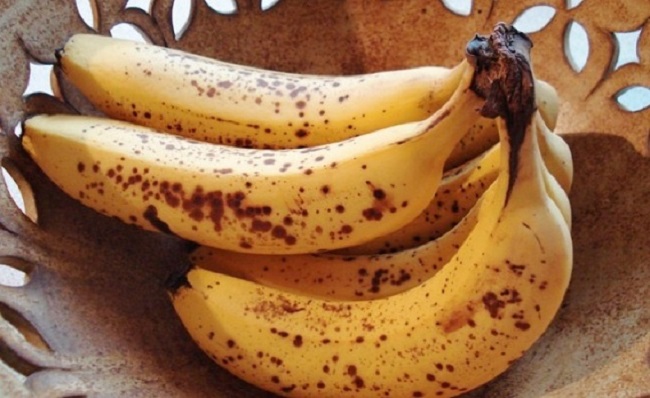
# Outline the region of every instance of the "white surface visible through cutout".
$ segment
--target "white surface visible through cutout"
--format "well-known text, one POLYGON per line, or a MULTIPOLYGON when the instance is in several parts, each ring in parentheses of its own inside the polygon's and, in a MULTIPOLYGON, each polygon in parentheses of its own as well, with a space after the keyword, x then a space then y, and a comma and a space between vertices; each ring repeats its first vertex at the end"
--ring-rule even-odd
POLYGON ((26 285, 29 281, 29 275, 26 273, 9 265, 0 262, 0 285, 11 287, 18 287, 26 285))
POLYGON ((24 96, 35 93, 43 93, 53 95, 53 92, 51 84, 51 74, 54 66, 50 64, 41 64, 34 62, 30 62, 30 72, 28 84, 23 93, 24 96))
POLYGON ((148 13, 151 13, 151 9, 153 0, 127 0, 125 7, 126 8, 138 8, 148 13))
POLYGON ((2 167, 1 170, 3 180, 8 190, 10 196, 16 205, 22 213, 26 213, 26 209, 24 200, 19 188, 14 179, 4 167, 2 167))

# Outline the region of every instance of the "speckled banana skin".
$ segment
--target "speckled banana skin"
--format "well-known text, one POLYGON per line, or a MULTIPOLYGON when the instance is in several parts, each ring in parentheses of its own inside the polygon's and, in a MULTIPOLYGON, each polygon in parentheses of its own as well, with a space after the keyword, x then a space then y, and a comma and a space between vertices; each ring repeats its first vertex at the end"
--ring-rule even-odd
POLYGON ((497 144, 481 155, 456 168, 446 171, 435 195, 423 212, 402 228, 357 246, 340 249, 338 253, 348 255, 368 255, 386 253, 393 253, 415 247, 440 237, 450 230, 466 216, 476 204, 479 199, 498 176, 500 163, 499 144, 497 144))
MULTIPOLYGON (((400 235, 399 232, 406 231, 421 237, 415 230, 424 227, 415 221, 386 237, 381 237, 368 244, 338 251, 334 254, 330 253, 315 255, 259 255, 240 253, 201 246, 191 253, 190 261, 199 267, 260 283, 264 285, 307 296, 333 300, 361 300, 383 298, 405 291, 420 284, 435 275, 456 253, 476 224, 480 200, 486 193, 498 175, 500 159, 499 143, 484 156, 468 164, 469 170, 462 170, 466 175, 452 174, 442 181, 436 196, 440 202, 446 197, 461 201, 455 205, 458 210, 445 209, 449 204, 434 203, 431 214, 441 214, 439 220, 446 216, 462 215, 439 236, 425 242, 414 244, 415 239, 407 240, 402 248, 396 245, 385 254, 378 254, 391 245, 378 245, 377 242, 396 242, 408 235, 400 235), (472 199, 470 204, 463 201, 466 196, 472 199), (480 183, 481 189, 474 188, 480 183)), ((562 187, 546 166, 549 162, 560 165, 561 169, 556 171, 561 178, 572 177, 573 169, 570 153, 556 152, 557 146, 552 147, 550 152, 544 153, 540 144, 545 170, 544 176, 548 193, 560 210, 567 225, 571 226, 571 209, 567 193, 570 187, 562 187)), ((542 118, 536 115, 534 122, 538 124, 537 137, 541 145, 551 133, 547 130, 542 118)), ((428 221, 430 226, 434 225, 435 221, 428 221)))
MULTIPOLYGON (((572 245, 569 226, 547 188, 549 179, 535 135, 537 123, 529 123, 519 150, 519 163, 514 176, 508 166, 511 148, 504 138, 499 176, 478 206, 478 222, 458 251, 440 271, 417 287, 384 299, 335 302, 294 294, 209 270, 199 266, 193 268, 174 287, 170 295, 175 309, 192 337, 214 361, 238 377, 279 395, 309 397, 392 397, 455 396, 480 386, 505 370, 535 342, 548 326, 560 306, 569 282, 572 265, 572 245)), ((501 132, 506 124, 499 121, 501 132)))
POLYGON ((384 298, 407 290, 420 284, 435 275, 454 255, 477 223, 478 207, 473 207, 463 219, 452 229, 437 239, 417 247, 389 254, 366 255, 318 254, 275 255, 261 255, 242 253, 202 246, 193 251, 190 256, 190 262, 200 268, 225 274, 296 294, 328 300, 363 300, 384 298))
MULTIPOLYGON (((242 147, 267 148, 286 148, 307 147, 330 143, 369 133, 390 126, 425 119, 442 107, 456 89, 461 77, 462 67, 448 68, 431 66, 351 76, 333 76, 284 73, 222 62, 173 49, 90 34, 77 34, 72 36, 58 54, 59 62, 65 75, 88 99, 93 105, 110 117, 205 141, 242 147)), ((447 167, 454 167, 483 152, 498 140, 493 119, 480 118, 458 145, 447 161, 447 167)), ((557 118, 559 100, 554 88, 542 81, 536 81, 540 109, 552 130, 557 118)))
MULTIPOLYGON (((426 242, 437 238, 447 232, 463 218, 475 204, 478 199, 496 178, 498 174, 499 165, 498 144, 483 154, 453 169, 446 171, 436 194, 425 210, 412 221, 400 229, 357 246, 338 250, 343 254, 372 254, 396 252, 421 245, 426 242)), ((570 192, 573 176, 573 162, 570 148, 563 138, 549 130, 540 112, 535 112, 535 121, 538 125, 538 137, 543 158, 553 178, 552 186, 559 185, 566 193, 570 192)))
POLYGON ((255 150, 213 144, 157 132, 133 124, 107 119, 65 115, 32 117, 24 123, 23 146, 48 177, 67 193, 93 209, 147 229, 161 230, 204 245, 236 251, 279 254, 320 252, 358 244, 400 228, 418 215, 428 205, 441 180, 445 160, 462 135, 478 119, 478 112, 484 101, 468 89, 473 76, 473 68, 464 62, 463 77, 453 96, 441 109, 423 121, 394 126, 374 133, 323 146, 289 150, 255 150))
POLYGON ((58 55, 63 72, 96 107, 111 117, 149 126, 165 131, 215 143, 258 148, 291 148, 319 145, 338 141, 393 125, 425 119, 441 107, 451 96, 460 81, 462 68, 451 69, 432 66, 352 76, 303 75, 266 70, 228 63, 172 49, 97 35, 77 34, 70 38, 58 55))

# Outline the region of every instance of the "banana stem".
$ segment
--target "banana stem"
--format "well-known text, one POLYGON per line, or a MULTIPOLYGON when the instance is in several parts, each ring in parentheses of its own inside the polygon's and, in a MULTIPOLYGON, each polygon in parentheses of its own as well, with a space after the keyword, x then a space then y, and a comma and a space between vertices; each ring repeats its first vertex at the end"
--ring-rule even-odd
POLYGON ((506 122, 508 134, 507 138, 511 147, 508 167, 509 175, 506 204, 509 198, 518 173, 521 147, 525 137, 527 127, 530 123, 536 108, 534 82, 530 61, 530 50, 533 44, 526 35, 515 28, 500 22, 495 27, 491 35, 487 37, 477 35, 474 39, 469 42, 466 49, 468 61, 473 65, 476 71, 471 88, 479 96, 486 99, 485 104, 481 110, 481 115, 489 118, 502 117, 506 122))

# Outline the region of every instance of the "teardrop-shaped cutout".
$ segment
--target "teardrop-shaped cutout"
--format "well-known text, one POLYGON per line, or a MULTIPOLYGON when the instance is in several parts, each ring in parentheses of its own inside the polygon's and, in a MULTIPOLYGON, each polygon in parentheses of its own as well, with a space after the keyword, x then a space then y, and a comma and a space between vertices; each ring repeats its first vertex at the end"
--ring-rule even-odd
POLYGON ((573 9, 579 6, 583 1, 584 0, 566 0, 566 9, 569 10, 573 9))
POLYGON ((0 262, 0 285, 10 287, 20 287, 24 286, 28 283, 30 279, 28 274, 5 263, 0 262))
POLYGON ((43 351, 52 352, 51 348, 34 325, 18 311, 4 303, 0 301, 0 316, 14 327, 23 337, 26 341, 37 349, 43 351))
POLYGON ((580 73, 586 65, 589 55, 590 48, 588 34, 582 25, 576 21, 572 20, 566 26, 564 34, 564 52, 568 62, 571 67, 575 72, 580 73))
POLYGON ((12 200, 22 213, 30 220, 35 223, 38 223, 38 215, 34 193, 31 186, 18 167, 10 158, 6 157, 1 160, 1 174, 5 185, 12 200))
POLYGON ((472 0, 442 0, 443 5, 450 11, 454 14, 464 16, 469 16, 471 13, 473 2, 472 0))
POLYGON ((539 5, 541 6, 536 6, 526 9, 516 17, 513 23, 513 26, 520 31, 526 33, 533 33, 541 30, 551 22, 556 13, 555 8, 545 5, 539 5))
POLYGON ((261 9, 264 11, 266 11, 272 8, 278 4, 281 0, 261 0, 261 9))
POLYGON ((23 357, 15 350, 10 347, 4 339, 0 339, 0 361, 7 365, 17 372, 24 376, 28 376, 40 371, 44 368, 27 359, 23 357))
POLYGON ((0 256, 0 285, 11 287, 21 287, 27 285, 31 279, 31 274, 34 268, 34 264, 18 257, 12 256, 0 256))
POLYGON ((171 13, 172 27, 174 34, 175 40, 180 40, 185 33, 189 27, 192 18, 194 6, 194 0, 190 1, 186 0, 174 0, 173 3, 171 13))
POLYGON ((209 8, 220 14, 228 15, 237 14, 237 4, 235 0, 205 0, 205 1, 209 8))
POLYGON ((128 8, 137 8, 142 10, 148 14, 152 14, 151 13, 153 2, 153 0, 127 0, 125 7, 125 9, 128 8))
POLYGON ((614 32, 614 42, 616 46, 615 56, 613 61, 612 70, 616 70, 623 66, 623 65, 640 62, 638 51, 638 43, 641 35, 642 29, 628 32, 614 32))
POLYGON ((639 112, 650 108, 650 88, 639 85, 634 85, 622 89, 615 94, 615 99, 618 104, 623 110, 631 112, 639 112))
POLYGON ((0 318, 12 326, 15 331, 22 336, 22 341, 18 340, 13 343, 4 339, 0 339, 0 360, 1 360, 18 372, 26 376, 30 375, 43 369, 43 367, 29 359, 21 355, 22 348, 13 345, 18 344, 24 345, 26 343, 30 346, 39 351, 49 354, 53 352, 50 346, 43 337, 36 327, 23 315, 15 309, 0 301, 0 318))
POLYGON ((29 78, 28 83, 23 93, 23 97, 35 93, 42 93, 50 95, 54 95, 54 93, 51 82, 51 76, 53 72, 53 64, 42 64, 30 61, 29 66, 29 78))
POLYGON ((14 131, 14 135, 19 138, 22 137, 23 133, 22 123, 17 123, 13 131, 14 131))
POLYGON ((110 28, 110 35, 115 38, 125 39, 135 41, 142 43, 151 43, 151 40, 144 31, 137 26, 129 23, 119 23, 110 28))
POLYGON ((81 18, 86 25, 90 28, 96 31, 98 30, 98 10, 96 0, 75 0, 77 8, 78 13, 81 18))

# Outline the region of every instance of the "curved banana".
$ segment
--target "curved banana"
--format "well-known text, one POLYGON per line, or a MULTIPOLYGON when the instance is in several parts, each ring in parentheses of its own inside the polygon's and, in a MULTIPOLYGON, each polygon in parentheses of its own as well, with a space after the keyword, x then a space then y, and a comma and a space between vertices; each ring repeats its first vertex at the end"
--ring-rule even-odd
POLYGON ((434 195, 441 178, 445 160, 464 132, 475 122, 484 100, 475 95, 469 87, 475 70, 465 62, 462 80, 452 98, 438 111, 424 121, 399 125, 337 143, 304 149, 282 150, 256 150, 217 145, 156 132, 148 128, 106 119, 66 115, 33 117, 24 123, 23 146, 45 173, 68 194, 96 210, 147 229, 169 232, 204 245, 238 251, 281 254, 317 252, 358 244, 400 228, 418 215, 434 195))
POLYGON ((572 244, 569 227, 564 216, 550 195, 548 173, 541 155, 537 134, 538 124, 533 120, 532 76, 526 51, 530 48, 530 40, 512 28, 499 23, 489 39, 477 36, 468 47, 472 62, 496 76, 488 84, 478 83, 475 90, 488 98, 481 113, 498 117, 501 151, 499 176, 479 203, 476 225, 456 253, 440 271, 420 285, 402 293, 376 300, 334 302, 286 292, 195 266, 171 286, 170 298, 182 322, 195 341, 214 361, 235 375, 264 389, 282 395, 337 397, 351 396, 358 397, 394 396, 398 397, 455 396, 478 387, 504 371, 532 345, 546 329, 559 309, 569 283, 572 266, 572 244))
POLYGON ((537 112, 534 116, 539 130, 538 136, 540 137, 540 148, 544 156, 546 165, 564 191, 569 194, 573 181, 574 169, 571 150, 567 142, 559 135, 551 131, 544 119, 537 112), (553 156, 547 156, 547 154, 553 154, 553 156))
MULTIPOLYGON (((446 171, 437 192, 425 210, 412 221, 403 227, 393 232, 356 246, 340 249, 338 253, 351 255, 387 253, 408 249, 439 237, 448 231, 463 218, 494 180, 498 174, 499 162, 498 145, 477 158, 471 160, 456 168, 446 171)), ((549 130, 540 112, 535 112, 535 121, 538 125, 538 137, 545 164, 553 178, 552 186, 569 192, 572 184, 573 174, 573 163, 570 148, 563 138, 549 130)), ((566 201, 559 199, 560 204, 566 201)))
MULTIPOLYGON (((416 228, 427 228, 414 221, 397 231, 362 245, 332 253, 297 255, 261 255, 238 253, 201 246, 191 253, 190 262, 200 267, 294 293, 332 300, 361 300, 383 298, 405 291, 420 284, 434 275, 450 260, 475 226, 480 199, 487 193, 499 172, 500 155, 498 144, 481 158, 468 163, 458 174, 448 174, 436 193, 438 213, 433 208, 430 218, 439 213, 439 219, 429 221, 428 226, 433 227, 443 218, 463 214, 455 222, 437 236, 417 244, 416 238, 400 247, 390 245, 415 232, 416 228), (444 208, 454 206, 456 211, 444 208), (400 235, 406 229, 406 234, 400 235)), ((571 158, 562 159, 563 153, 545 152, 540 149, 542 153, 546 189, 551 198, 559 208, 568 226, 571 226, 571 209, 567 193, 547 167, 549 159, 565 168, 560 171, 561 176, 572 175, 571 158)), ((533 123, 537 123, 537 139, 539 143, 545 142, 546 127, 543 120, 536 114, 533 123)))
MULTIPOLYGON (((175 309, 190 335, 213 360, 233 374, 259 387, 280 395, 339 397, 349 396, 360 397, 393 396, 397 397, 454 396, 477 387, 504 371, 531 346, 546 329, 559 309, 569 282, 572 265, 572 246, 569 227, 546 189, 546 172, 535 134, 536 123, 529 123, 518 151, 518 165, 512 168, 508 138, 502 138, 501 172, 494 185, 478 206, 478 222, 458 251, 440 271, 419 286, 384 299, 336 302, 290 293, 198 267, 190 269, 185 278, 178 281, 170 295, 175 309)), ((498 122, 503 130, 506 123, 498 122)))
POLYGON ((390 126, 425 119, 445 104, 459 84, 463 67, 451 69, 433 66, 352 76, 305 75, 279 72, 228 63, 164 47, 90 34, 75 34, 57 54, 63 73, 96 107, 111 117, 198 139, 221 144, 261 148, 295 148, 335 142, 390 126))
POLYGON ((411 249, 388 254, 362 255, 322 254, 260 255, 221 250, 201 245, 190 254, 190 262, 200 268, 241 278, 283 291, 329 300, 364 300, 388 297, 407 290, 420 284, 434 275, 453 257, 477 223, 478 205, 471 209, 457 225, 438 238, 411 249))
POLYGON ((498 143, 482 155, 456 168, 446 171, 436 193, 425 209, 414 219, 400 229, 358 245, 339 249, 336 253, 346 255, 368 255, 397 252, 418 246, 442 236, 460 222, 476 204, 479 199, 498 176, 500 163, 500 147, 498 143))
POLYGON ((545 176, 545 186, 548 194, 560 211, 565 222, 570 230, 572 226, 572 210, 568 194, 562 187, 557 180, 556 176, 549 171, 546 165, 544 165, 546 173, 545 176))
MULTIPOLYGON (((394 125, 425 119, 440 108, 450 98, 461 78, 462 67, 448 68, 431 66, 351 76, 308 75, 278 72, 228 63, 168 48, 91 34, 76 34, 56 53, 63 73, 93 105, 110 117, 205 141, 242 147, 267 148, 290 148, 314 146, 339 141, 394 125)), ((498 138, 493 120, 482 118, 460 143, 448 161, 448 167, 454 167, 493 145, 498 138)), ((552 130, 557 117, 558 96, 546 82, 536 82, 541 88, 540 109, 552 130)))
POLYGON ((534 84, 536 103, 539 113, 545 123, 550 130, 556 130, 556 124, 559 114, 561 101, 556 89, 549 83, 543 80, 535 79, 534 84))

